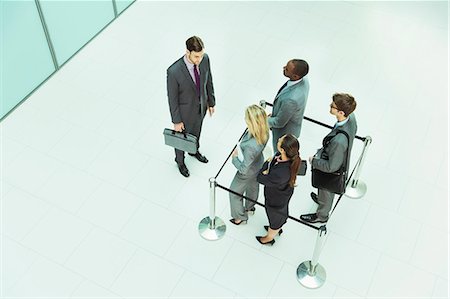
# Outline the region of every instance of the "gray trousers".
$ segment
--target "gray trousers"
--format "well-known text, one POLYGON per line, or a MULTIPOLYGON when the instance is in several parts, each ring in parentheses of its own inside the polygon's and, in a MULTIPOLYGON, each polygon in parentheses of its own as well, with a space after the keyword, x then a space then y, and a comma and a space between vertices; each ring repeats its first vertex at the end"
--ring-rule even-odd
MULTIPOLYGON (((259 189, 259 184, 256 179, 257 174, 250 176, 245 176, 237 172, 233 179, 231 184, 230 189, 240 194, 242 194, 256 201, 258 199, 259 189)), ((231 215, 233 219, 247 220, 248 216, 246 211, 254 207, 255 203, 252 202, 234 194, 229 193, 231 215), (244 205, 243 200, 246 200, 244 205)))
POLYGON ((328 217, 330 210, 331 210, 334 198, 334 193, 321 189, 318 189, 318 203, 319 203, 316 214, 319 218, 324 219, 328 219, 328 217))

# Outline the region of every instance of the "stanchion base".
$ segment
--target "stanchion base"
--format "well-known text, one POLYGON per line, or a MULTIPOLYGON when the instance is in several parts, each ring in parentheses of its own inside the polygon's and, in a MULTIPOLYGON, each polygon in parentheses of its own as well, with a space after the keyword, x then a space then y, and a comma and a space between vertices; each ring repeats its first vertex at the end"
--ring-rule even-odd
POLYGON ((211 221, 210 217, 204 217, 199 224, 198 229, 200 234, 204 239, 212 241, 221 239, 225 234, 226 230, 226 226, 223 220, 218 217, 215 217, 215 228, 211 228, 211 221))
POLYGON ((313 276, 310 272, 311 268, 311 261, 305 261, 298 266, 297 271, 297 279, 303 286, 307 288, 314 289, 321 287, 325 282, 326 278, 326 272, 324 268, 319 264, 317 264, 315 269, 315 273, 313 276))
POLYGON ((350 197, 348 198, 358 199, 362 197, 366 194, 367 188, 367 186, 363 181, 359 180, 357 185, 354 187, 351 186, 351 183, 346 189, 345 196, 350 197))

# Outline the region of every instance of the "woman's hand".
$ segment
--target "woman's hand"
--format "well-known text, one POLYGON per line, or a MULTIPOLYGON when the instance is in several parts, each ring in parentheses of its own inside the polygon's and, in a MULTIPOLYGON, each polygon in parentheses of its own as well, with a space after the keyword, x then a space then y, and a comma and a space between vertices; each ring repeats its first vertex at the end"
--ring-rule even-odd
POLYGON ((267 169, 262 172, 263 175, 267 175, 269 172, 267 169))
POLYGON ((232 156, 233 158, 238 156, 238 153, 237 148, 235 148, 232 153, 232 156))

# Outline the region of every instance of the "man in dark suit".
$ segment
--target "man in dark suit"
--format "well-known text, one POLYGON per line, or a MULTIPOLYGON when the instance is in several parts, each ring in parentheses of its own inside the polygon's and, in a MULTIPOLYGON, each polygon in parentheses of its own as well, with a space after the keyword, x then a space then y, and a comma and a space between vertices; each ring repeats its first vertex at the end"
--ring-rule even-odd
POLYGON ((272 140, 274 153, 276 152, 278 139, 282 136, 288 134, 292 134, 298 138, 300 135, 303 117, 307 101, 309 90, 309 82, 306 76, 309 71, 309 66, 306 61, 298 59, 291 59, 283 68, 283 74, 290 79, 279 89, 274 101, 272 113, 268 120, 269 126, 272 131, 272 140))
MULTIPOLYGON (((167 70, 167 91, 171 117, 174 126, 174 130, 179 132, 185 131, 196 136, 200 141, 200 135, 202 127, 202 123, 207 110, 211 116, 214 112, 215 100, 209 57, 204 52, 204 45, 201 39, 196 36, 192 36, 186 42, 186 54, 171 65, 167 70)), ((184 162, 184 152, 175 148, 175 160, 182 175, 186 177, 190 175, 189 171, 184 162)), ((196 154, 190 154, 203 163, 207 163, 208 159, 197 150, 196 154)))
MULTIPOLYGON (((356 102, 351 95, 343 93, 336 93, 333 96, 330 106, 330 113, 336 117, 337 121, 334 127, 328 135, 324 137, 323 144, 329 144, 321 148, 314 156, 309 158, 310 163, 312 167, 323 172, 331 173, 340 169, 347 157, 350 157, 353 142, 357 129, 356 119, 353 113, 356 107, 356 102), (343 131, 347 133, 350 140, 342 133, 338 131, 343 131)), ((311 198, 319 205, 315 213, 301 215, 300 217, 303 221, 314 223, 318 222, 323 223, 328 221, 328 217, 334 200, 334 193, 328 191, 323 189, 318 189, 318 194, 311 193, 311 198)), ((349 170, 349 159, 347 159, 346 169, 349 170)))

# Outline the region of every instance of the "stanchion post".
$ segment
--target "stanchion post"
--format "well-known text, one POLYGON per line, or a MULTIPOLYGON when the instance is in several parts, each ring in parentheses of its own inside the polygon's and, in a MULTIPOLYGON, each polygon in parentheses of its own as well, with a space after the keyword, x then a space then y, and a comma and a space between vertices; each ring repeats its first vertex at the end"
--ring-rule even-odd
POLYGON ((209 179, 210 193, 210 208, 209 215, 201 220, 199 224, 198 229, 200 234, 204 239, 212 241, 221 239, 225 234, 226 230, 226 226, 223 220, 218 217, 216 217, 215 212, 215 203, 216 205, 215 191, 217 183, 216 184, 216 179, 213 177, 209 179))
POLYGON ((297 279, 303 286, 307 288, 314 289, 321 287, 325 283, 326 277, 326 272, 323 266, 318 263, 319 258, 326 238, 327 230, 325 224, 319 228, 315 246, 314 249, 312 260, 303 262, 298 266, 297 271, 297 279))
POLYGON ((364 145, 359 164, 358 164, 354 175, 346 189, 345 196, 356 199, 363 197, 366 194, 367 190, 367 186, 364 182, 359 179, 361 170, 362 169, 366 154, 367 154, 368 148, 372 142, 372 138, 370 136, 366 136, 364 141, 364 145))
POLYGON ((266 108, 266 101, 264 100, 260 100, 260 102, 259 102, 261 107, 264 108, 266 108))

